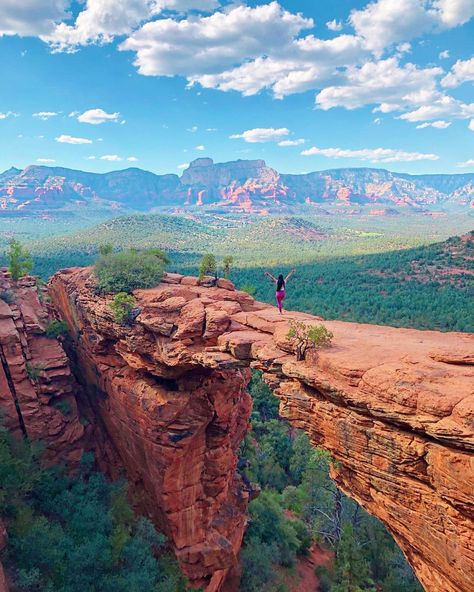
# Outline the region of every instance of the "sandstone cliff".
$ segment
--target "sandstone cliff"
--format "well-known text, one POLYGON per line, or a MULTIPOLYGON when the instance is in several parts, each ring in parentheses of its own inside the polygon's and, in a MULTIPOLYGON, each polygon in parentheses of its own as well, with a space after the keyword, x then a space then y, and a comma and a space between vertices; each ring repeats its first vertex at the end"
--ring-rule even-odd
POLYGON ((325 323, 334 334, 334 346, 303 362, 296 362, 286 335, 289 317, 314 324, 316 318, 296 312, 280 317, 274 308, 257 302, 222 279, 216 288, 199 287, 197 279, 168 274, 159 288, 135 291, 140 312, 133 326, 121 327, 113 321, 107 298, 96 296, 89 269, 71 269, 59 273, 51 280, 50 291, 54 305, 69 325, 77 357, 75 365, 87 389, 88 403, 97 420, 98 441, 109 442, 107 457, 124 466, 136 492, 142 492, 142 508, 171 536, 184 570, 196 585, 204 585, 208 591, 221 590, 224 578, 234 569, 245 526, 245 508, 251 493, 236 475, 236 451, 246 430, 251 405, 245 390, 249 366, 260 368, 281 402, 281 413, 309 434, 313 442, 329 449, 338 462, 333 476, 341 487, 388 526, 427 590, 434 592, 470 592, 474 587, 474 449, 473 336, 333 322, 325 323))
POLYGON ((68 359, 60 342, 45 335, 45 328, 54 319, 46 289, 38 286, 35 278, 25 277, 14 283, 6 270, 0 270, 0 407, 3 421, 12 433, 26 436, 34 440, 41 440, 46 446, 46 460, 51 463, 62 462, 77 462, 82 454, 81 440, 84 430, 80 422, 75 398, 77 387, 70 370, 68 359))

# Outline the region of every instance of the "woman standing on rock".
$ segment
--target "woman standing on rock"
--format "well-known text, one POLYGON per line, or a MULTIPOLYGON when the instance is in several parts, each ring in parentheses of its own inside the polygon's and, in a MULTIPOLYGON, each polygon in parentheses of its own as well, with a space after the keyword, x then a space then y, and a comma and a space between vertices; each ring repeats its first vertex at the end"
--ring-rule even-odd
POLYGON ((275 283, 276 287, 276 299, 278 308, 281 315, 283 311, 283 300, 285 299, 285 295, 286 284, 290 278, 296 271, 296 269, 292 269, 285 279, 281 273, 276 279, 272 274, 266 271, 263 273, 268 277, 275 283))

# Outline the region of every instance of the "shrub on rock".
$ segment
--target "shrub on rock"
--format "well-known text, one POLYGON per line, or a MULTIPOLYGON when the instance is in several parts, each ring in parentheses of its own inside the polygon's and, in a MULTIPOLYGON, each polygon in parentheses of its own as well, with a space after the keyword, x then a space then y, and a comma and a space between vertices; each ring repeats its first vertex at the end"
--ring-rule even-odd
POLYGON ((103 292, 109 293, 130 292, 136 289, 153 287, 159 284, 163 276, 167 259, 165 254, 157 249, 142 251, 132 249, 116 253, 107 253, 99 257, 94 269, 94 273, 97 279, 98 288, 103 292))

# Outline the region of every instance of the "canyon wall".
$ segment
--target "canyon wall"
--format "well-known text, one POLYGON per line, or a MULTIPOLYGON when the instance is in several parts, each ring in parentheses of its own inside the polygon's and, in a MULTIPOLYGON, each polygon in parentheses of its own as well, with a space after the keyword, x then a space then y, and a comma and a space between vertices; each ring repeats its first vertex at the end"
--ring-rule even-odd
POLYGON ((60 342, 55 338, 48 338, 44 331, 54 318, 46 288, 37 282, 36 278, 24 277, 14 282, 7 271, 0 269, 0 407, 3 424, 16 436, 26 436, 33 440, 41 440, 45 445, 45 458, 48 463, 67 462, 74 464, 82 457, 82 440, 84 429, 80 422, 76 403, 77 385, 70 370, 69 361, 60 342))
POLYGON ((392 328, 333 321, 324 323, 334 334, 333 347, 309 354, 307 361, 296 362, 293 343, 287 338, 289 318, 312 324, 319 319, 298 312, 279 316, 275 308, 258 302, 222 279, 215 288, 200 286, 198 280, 169 273, 158 288, 136 291, 136 319, 130 327, 115 324, 109 305, 110 297, 97 296, 89 269, 68 269, 53 276, 49 289, 56 309, 69 325, 77 357, 75 364, 88 394, 89 405, 102 425, 97 428, 126 472, 136 492, 142 491, 142 508, 169 534, 185 572, 195 585, 205 586, 207 591, 222 590, 223 580, 236 569, 236 559, 245 526, 245 507, 253 492, 236 474, 236 452, 246 429, 251 405, 245 390, 250 367, 258 368, 281 401, 281 414, 308 433, 313 443, 329 449, 334 458, 333 476, 342 489, 385 523, 398 542, 428 592, 469 592, 474 589, 474 424, 474 336, 392 328))

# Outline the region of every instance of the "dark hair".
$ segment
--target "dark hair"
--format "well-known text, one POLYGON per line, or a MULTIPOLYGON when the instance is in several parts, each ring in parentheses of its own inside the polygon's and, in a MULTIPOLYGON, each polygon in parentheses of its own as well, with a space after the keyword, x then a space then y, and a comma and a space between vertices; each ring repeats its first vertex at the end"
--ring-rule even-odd
POLYGON ((281 273, 278 277, 277 284, 277 291, 280 291, 285 288, 285 282, 284 278, 282 274, 281 273))

